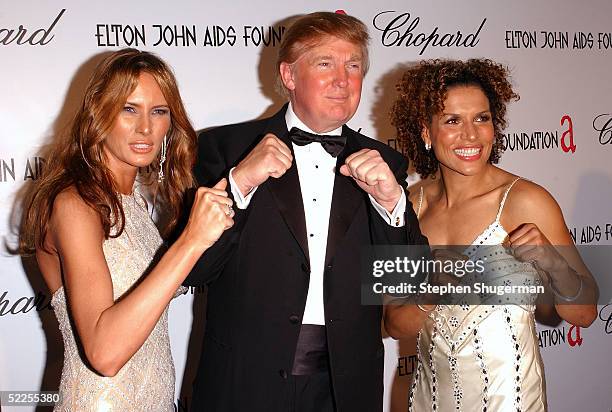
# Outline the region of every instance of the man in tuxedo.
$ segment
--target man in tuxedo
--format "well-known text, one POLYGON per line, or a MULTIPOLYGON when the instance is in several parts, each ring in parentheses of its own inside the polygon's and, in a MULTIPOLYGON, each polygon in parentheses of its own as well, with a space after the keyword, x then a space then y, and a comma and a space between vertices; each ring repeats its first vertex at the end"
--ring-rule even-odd
POLYGON ((346 124, 354 114, 360 101, 362 81, 368 69, 367 28, 356 18, 342 14, 319 12, 300 17, 284 34, 277 63, 279 84, 290 102, 271 118, 216 128, 201 134, 196 174, 201 185, 210 185, 227 175, 236 207, 235 225, 201 260, 185 283, 192 285, 209 284, 204 350, 194 388, 193 409, 199 411, 352 411, 382 411, 384 351, 381 336, 381 306, 361 305, 360 256, 362 247, 374 244, 426 243, 404 189, 407 166, 405 158, 385 145, 351 130, 346 124))

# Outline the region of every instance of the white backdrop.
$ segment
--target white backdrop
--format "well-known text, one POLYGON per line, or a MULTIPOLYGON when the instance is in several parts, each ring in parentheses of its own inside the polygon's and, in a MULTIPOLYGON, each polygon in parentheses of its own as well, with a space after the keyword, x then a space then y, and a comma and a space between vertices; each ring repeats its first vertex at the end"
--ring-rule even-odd
MULTIPOLYGON (((23 0, 19 2, 2 2, 0 17, 0 232, 3 242, 0 263, 0 390, 57 390, 62 358, 61 337, 48 303, 48 293, 33 263, 9 252, 16 240, 10 222, 19 190, 39 174, 42 162, 35 156, 66 124, 76 107, 88 77, 102 52, 128 46, 154 51, 174 67, 189 115, 196 129, 257 118, 274 113, 283 102, 273 91, 275 52, 288 16, 314 11, 342 9, 366 22, 372 34, 371 69, 365 81, 361 106, 349 125, 384 142, 395 137, 387 115, 395 95, 393 87, 401 76, 402 66, 424 58, 447 57, 456 58, 487 57, 510 65, 521 100, 510 107, 507 148, 501 166, 543 185, 556 197, 578 244, 612 245, 612 170, 610 163, 612 132, 612 29, 610 22, 612 3, 608 0, 552 0, 508 2, 435 0, 428 2, 381 0, 376 2, 272 1, 260 2, 240 0, 225 3, 190 0, 181 2, 104 0, 100 2, 23 0)), ((612 306, 600 306, 599 317, 589 329, 539 326, 551 411, 610 411, 612 407, 610 344, 612 306)), ((173 351, 177 372, 177 410, 185 410, 198 353, 202 327, 197 321, 192 332, 192 313, 203 312, 203 292, 195 291, 172 302, 170 323, 173 351)), ((386 410, 406 411, 406 395, 414 366, 414 345, 409 340, 398 343, 386 337, 386 410)))

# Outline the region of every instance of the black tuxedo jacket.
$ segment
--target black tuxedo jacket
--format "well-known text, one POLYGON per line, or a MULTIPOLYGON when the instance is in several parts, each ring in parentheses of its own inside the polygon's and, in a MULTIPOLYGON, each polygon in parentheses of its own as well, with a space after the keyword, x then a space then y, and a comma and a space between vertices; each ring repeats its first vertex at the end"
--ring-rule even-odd
MULTIPOLYGON (((234 228, 226 232, 215 246, 204 254, 186 281, 187 285, 209 285, 205 339, 193 396, 193 408, 197 411, 251 411, 272 412, 285 410, 288 376, 291 371, 309 284, 309 264, 306 227, 296 162, 280 179, 270 178, 257 189, 247 209, 236 213, 234 228)), ((398 229, 388 225, 372 207, 368 197, 351 179, 337 173, 334 184, 324 274, 324 306, 333 391, 338 411, 354 411, 374 412, 382 410, 384 348, 381 337, 381 306, 365 306, 361 304, 360 257, 361 246, 375 244, 425 243, 411 205, 407 205, 406 226, 398 229)), ((279 113, 267 119, 220 127, 199 135, 199 155, 196 174, 201 185, 211 186, 224 176, 268 133, 273 133, 291 148, 285 121, 286 105, 279 113)), ((405 158, 385 145, 362 135, 345 126, 342 130, 348 142, 338 161, 338 169, 348 155, 363 148, 377 149, 394 172, 399 182, 405 185, 407 165, 405 158)))

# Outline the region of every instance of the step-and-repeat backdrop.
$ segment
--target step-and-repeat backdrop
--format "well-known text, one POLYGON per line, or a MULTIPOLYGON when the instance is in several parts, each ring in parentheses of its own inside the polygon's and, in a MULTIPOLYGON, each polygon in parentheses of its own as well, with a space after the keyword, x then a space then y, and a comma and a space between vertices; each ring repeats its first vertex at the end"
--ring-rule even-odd
MULTIPOLYGON (((56 390, 59 381, 63 348, 47 291, 33 261, 11 253, 16 237, 12 220, 20 214, 17 200, 27 183, 37 179, 45 165, 39 150, 64 128, 76 108, 88 78, 103 52, 129 46, 155 52, 173 66, 191 119, 196 129, 263 117, 275 112, 284 101, 274 92, 274 58, 289 17, 313 11, 342 9, 365 22, 371 31, 371 69, 364 82, 362 103, 350 126, 394 146, 394 130, 387 117, 404 67, 421 59, 441 57, 458 58, 487 57, 509 65, 521 101, 511 104, 502 167, 545 186, 558 199, 575 242, 582 245, 612 245, 612 75, 612 3, 607 0, 554 0, 499 2, 478 0, 415 2, 384 0, 374 2, 280 1, 243 1, 215 2, 191 0, 178 2, 105 0, 96 2, 24 0, 0 5, 0 233, 3 247, 0 256, 0 390, 56 390)), ((588 330, 563 323, 555 327, 538 325, 539 344, 544 358, 550 411, 610 411, 612 407, 611 317, 612 305, 599 305, 598 318, 588 330)), ((186 411, 204 327, 199 320, 205 308, 205 290, 193 290, 171 303, 170 332, 177 373, 176 410, 186 411)), ((408 386, 416 365, 413 340, 395 341, 386 337, 385 410, 405 412, 408 386)))

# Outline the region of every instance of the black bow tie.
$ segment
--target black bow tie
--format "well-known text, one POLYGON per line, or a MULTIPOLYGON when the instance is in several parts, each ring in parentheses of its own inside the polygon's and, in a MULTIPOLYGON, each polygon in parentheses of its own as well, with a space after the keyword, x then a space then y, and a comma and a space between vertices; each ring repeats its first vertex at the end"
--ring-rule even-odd
POLYGON ((319 135, 307 132, 293 126, 289 134, 291 141, 300 146, 307 145, 314 142, 320 143, 324 149, 333 157, 337 157, 342 151, 346 143, 346 137, 334 135, 319 135))

